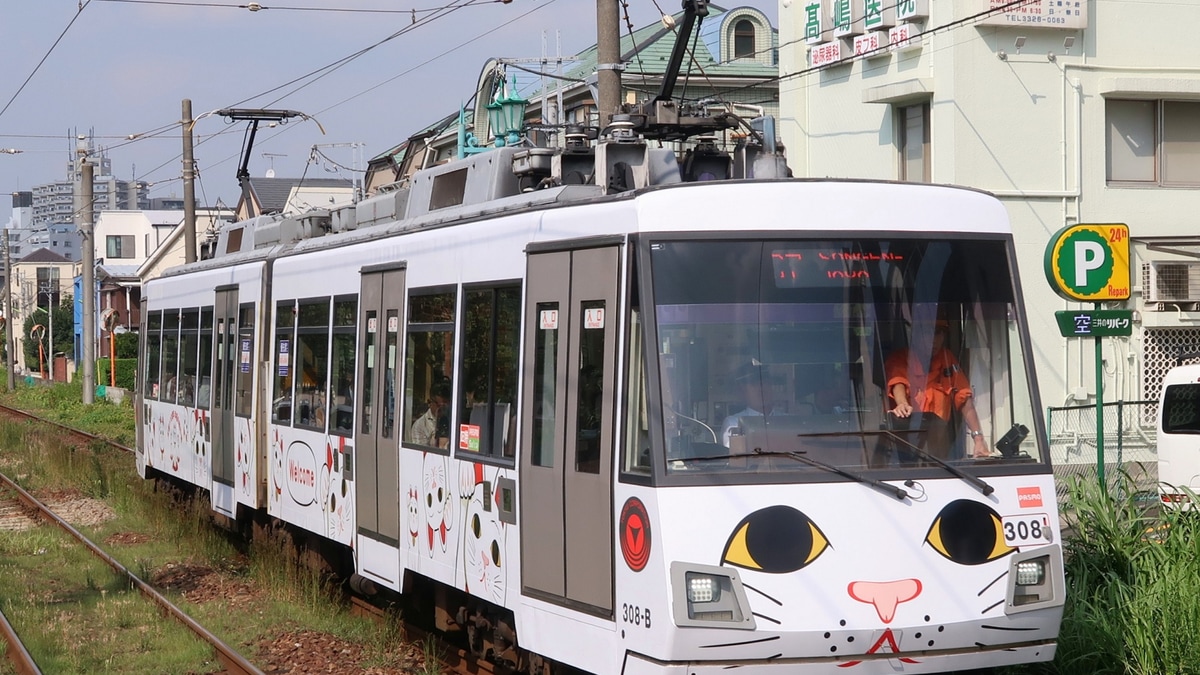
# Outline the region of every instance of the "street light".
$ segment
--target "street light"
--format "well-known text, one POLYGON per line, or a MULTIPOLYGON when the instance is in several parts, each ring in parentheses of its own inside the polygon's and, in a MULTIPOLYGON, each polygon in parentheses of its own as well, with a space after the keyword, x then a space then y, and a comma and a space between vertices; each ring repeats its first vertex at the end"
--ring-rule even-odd
POLYGON ((489 125, 495 138, 495 146, 514 145, 520 142, 520 132, 523 127, 525 110, 529 101, 515 94, 515 77, 509 82, 505 83, 500 93, 493 102, 486 105, 489 125))

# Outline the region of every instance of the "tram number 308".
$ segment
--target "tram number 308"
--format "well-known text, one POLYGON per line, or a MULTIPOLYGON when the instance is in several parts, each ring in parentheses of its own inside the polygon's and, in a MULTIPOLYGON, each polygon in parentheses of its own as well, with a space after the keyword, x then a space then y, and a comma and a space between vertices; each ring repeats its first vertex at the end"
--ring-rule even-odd
POLYGON ((651 613, 649 608, 642 608, 636 605, 622 604, 622 613, 623 621, 638 626, 643 626, 650 629, 651 623, 651 613))
POLYGON ((1051 535, 1047 514, 1024 514, 1020 516, 1007 516, 1002 519, 1003 530, 1006 543, 1018 546, 1024 543, 1045 542, 1050 541, 1051 535))

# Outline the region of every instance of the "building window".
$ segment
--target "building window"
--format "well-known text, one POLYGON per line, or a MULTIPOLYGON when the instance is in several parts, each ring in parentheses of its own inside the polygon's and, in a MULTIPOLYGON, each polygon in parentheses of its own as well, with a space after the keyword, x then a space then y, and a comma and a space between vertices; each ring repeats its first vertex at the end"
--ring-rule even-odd
POLYGON ((1107 180, 1111 183, 1194 186, 1200 183, 1200 102, 1110 99, 1105 102, 1108 131, 1106 155, 1107 167, 1107 180))
POLYGON ((930 107, 927 101, 919 104, 897 107, 897 142, 899 154, 899 180, 915 182, 931 182, 930 151, 930 107))
POLYGON ((110 235, 106 237, 106 257, 110 259, 127 258, 135 258, 135 244, 133 235, 110 235))
POLYGON ((755 56, 755 32, 754 25, 750 20, 742 19, 735 24, 733 36, 733 56, 735 59, 755 56))

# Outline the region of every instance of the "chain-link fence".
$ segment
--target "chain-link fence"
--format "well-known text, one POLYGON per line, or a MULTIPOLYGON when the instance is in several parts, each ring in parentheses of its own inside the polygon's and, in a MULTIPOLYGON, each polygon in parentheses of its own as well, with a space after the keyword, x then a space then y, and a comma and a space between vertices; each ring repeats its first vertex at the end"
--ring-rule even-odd
MULTIPOLYGON (((1106 478, 1109 482, 1123 470, 1132 476, 1140 490, 1154 491, 1157 484, 1157 449, 1155 435, 1155 423, 1158 401, 1119 401, 1103 404, 1103 456, 1106 478)), ((1047 421, 1051 457, 1058 480, 1058 490, 1060 498, 1065 495, 1065 477, 1095 474, 1098 461, 1096 411, 1095 405, 1047 408, 1047 421)))

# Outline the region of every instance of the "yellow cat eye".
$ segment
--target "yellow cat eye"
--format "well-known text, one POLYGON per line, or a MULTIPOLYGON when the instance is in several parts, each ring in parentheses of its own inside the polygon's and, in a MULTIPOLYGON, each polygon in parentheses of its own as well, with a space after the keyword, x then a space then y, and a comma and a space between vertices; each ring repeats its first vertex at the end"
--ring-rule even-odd
POLYGON ((962 565, 976 565, 986 563, 1012 553, 1017 550, 1006 543, 1000 516, 988 504, 966 499, 952 502, 944 507, 935 519, 924 540, 945 558, 962 565))
POLYGON ((794 572, 814 562, 831 545, 825 535, 807 515, 789 506, 778 505, 756 511, 743 518, 735 528, 726 544, 722 557, 722 564, 775 574, 794 572))

